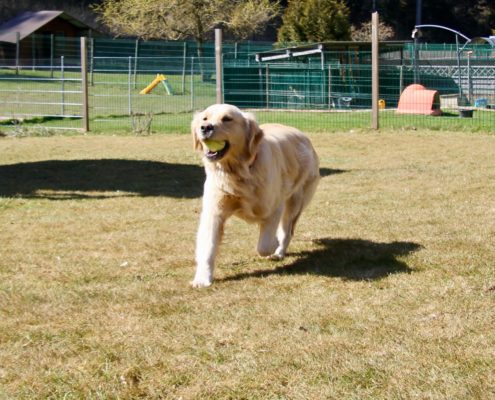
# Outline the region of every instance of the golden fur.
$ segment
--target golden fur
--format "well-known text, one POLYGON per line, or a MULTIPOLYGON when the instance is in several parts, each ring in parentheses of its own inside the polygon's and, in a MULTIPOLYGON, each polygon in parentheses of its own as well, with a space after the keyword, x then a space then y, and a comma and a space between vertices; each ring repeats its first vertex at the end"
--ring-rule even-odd
POLYGON ((319 166, 318 158, 307 136, 294 128, 278 124, 269 124, 259 125, 252 114, 240 111, 237 107, 225 104, 216 104, 195 115, 192 124, 192 131, 194 146, 198 151, 202 151, 206 173, 202 208, 196 246, 196 257, 197 267, 194 279, 191 283, 193 287, 207 287, 213 282, 214 262, 223 231, 225 221, 233 215, 260 226, 260 234, 257 249, 260 255, 280 259, 284 257, 288 246, 294 232, 295 225, 302 211, 312 198, 319 180, 319 166), (204 141, 208 139, 227 142, 225 151, 213 152, 209 151, 204 141))

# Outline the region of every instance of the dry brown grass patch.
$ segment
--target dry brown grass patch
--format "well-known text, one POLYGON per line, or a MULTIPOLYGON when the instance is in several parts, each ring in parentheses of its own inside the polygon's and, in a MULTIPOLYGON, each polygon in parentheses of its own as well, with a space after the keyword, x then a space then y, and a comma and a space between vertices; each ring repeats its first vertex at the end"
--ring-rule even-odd
POLYGON ((210 290, 191 290, 188 285, 193 273, 194 238, 197 227, 203 171, 187 136, 2 138, 0 147, 0 398, 203 398, 299 399, 322 398, 374 399, 413 398, 447 399, 487 399, 495 396, 495 299, 493 265, 495 258, 495 136, 409 132, 403 133, 311 134, 321 160, 323 179, 314 200, 303 216, 286 261, 270 262, 255 256, 256 229, 238 220, 229 221, 217 268, 217 280, 210 290))

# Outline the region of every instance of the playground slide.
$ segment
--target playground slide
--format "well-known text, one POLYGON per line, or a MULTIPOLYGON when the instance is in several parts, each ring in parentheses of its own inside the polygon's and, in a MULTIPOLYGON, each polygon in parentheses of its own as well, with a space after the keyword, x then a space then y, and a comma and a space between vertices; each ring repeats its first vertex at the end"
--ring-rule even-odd
POLYGON ((159 83, 165 81, 166 79, 166 77, 162 74, 157 74, 157 75, 153 81, 146 87, 142 90, 141 89, 140 94, 147 94, 151 92, 159 83))

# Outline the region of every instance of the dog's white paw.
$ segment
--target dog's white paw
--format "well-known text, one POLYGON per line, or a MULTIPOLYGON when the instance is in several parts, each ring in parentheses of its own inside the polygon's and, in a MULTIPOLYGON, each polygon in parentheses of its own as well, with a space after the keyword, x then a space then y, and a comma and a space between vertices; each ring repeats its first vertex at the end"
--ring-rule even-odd
POLYGON ((284 259, 285 255, 286 254, 285 249, 279 246, 275 251, 269 258, 272 260, 278 261, 284 259))
POLYGON ((211 286, 213 282, 213 268, 209 267, 208 265, 198 264, 194 277, 194 278, 190 283, 193 288, 203 288, 211 286))
POLYGON ((208 287, 212 285, 212 281, 198 280, 194 280, 189 283, 191 284, 192 288, 204 288, 208 287))
POLYGON ((271 255, 267 258, 270 260, 275 261, 279 261, 285 258, 284 254, 279 254, 275 253, 271 255))
POLYGON ((212 285, 212 279, 207 277, 196 276, 193 281, 190 282, 191 286, 194 288, 203 288, 208 287, 212 285))

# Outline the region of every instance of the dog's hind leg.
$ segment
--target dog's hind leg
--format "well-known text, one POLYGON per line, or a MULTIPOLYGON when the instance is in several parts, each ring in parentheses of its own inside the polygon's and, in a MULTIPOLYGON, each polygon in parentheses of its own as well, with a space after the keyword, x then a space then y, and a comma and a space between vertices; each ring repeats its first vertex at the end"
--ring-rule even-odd
POLYGON ((285 257, 287 249, 294 234, 296 224, 302 212, 306 207, 308 205, 314 194, 319 180, 319 176, 315 176, 315 178, 308 180, 301 189, 297 191, 287 200, 284 211, 277 232, 278 246, 272 257, 277 259, 281 259, 285 257))
POLYGON ((287 248, 293 236, 295 226, 304 206, 303 196, 301 192, 296 192, 286 203, 284 211, 277 230, 277 234, 278 246, 272 256, 274 259, 281 259, 285 257, 287 248))
POLYGON ((259 255, 264 257, 272 255, 277 247, 278 243, 276 234, 283 210, 283 205, 278 208, 276 212, 272 215, 265 221, 260 224, 260 234, 258 242, 257 249, 259 255))

